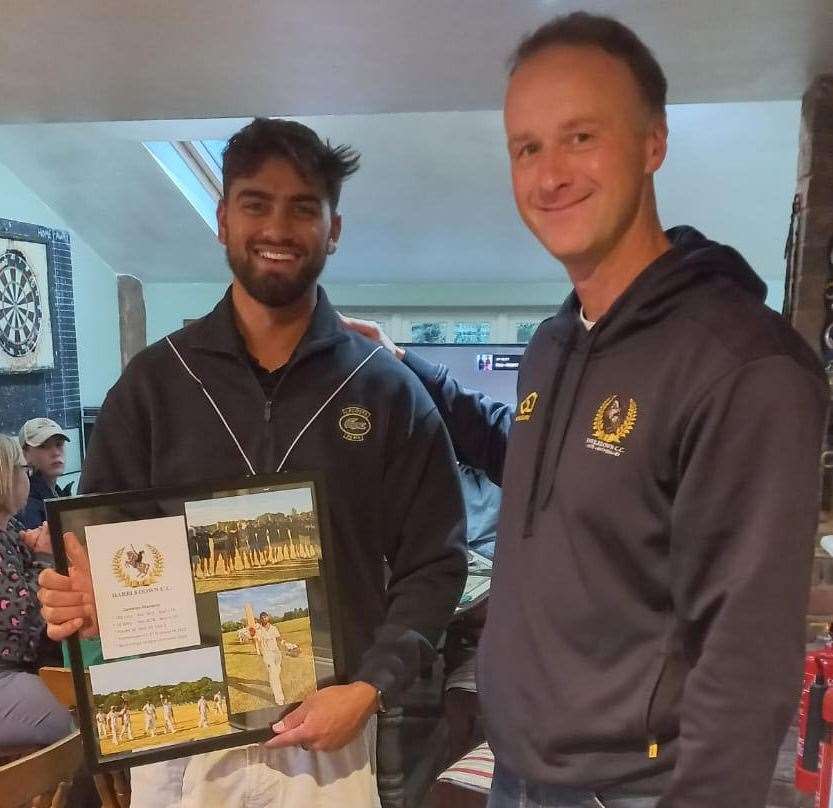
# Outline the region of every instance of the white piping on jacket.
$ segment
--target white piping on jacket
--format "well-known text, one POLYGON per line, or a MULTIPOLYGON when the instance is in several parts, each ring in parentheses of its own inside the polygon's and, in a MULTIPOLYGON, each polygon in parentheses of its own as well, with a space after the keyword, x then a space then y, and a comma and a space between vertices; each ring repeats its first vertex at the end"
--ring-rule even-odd
MULTIPOLYGON (((281 472, 291 452, 306 431, 334 398, 359 371, 378 351, 383 350, 383 346, 378 346, 360 362, 332 393, 302 428, 290 445, 276 470, 277 472, 281 472)), ((252 475, 256 474, 255 470, 236 436, 218 406, 200 378, 192 371, 170 339, 166 337, 166 341, 187 372, 199 385, 231 437, 252 475)))

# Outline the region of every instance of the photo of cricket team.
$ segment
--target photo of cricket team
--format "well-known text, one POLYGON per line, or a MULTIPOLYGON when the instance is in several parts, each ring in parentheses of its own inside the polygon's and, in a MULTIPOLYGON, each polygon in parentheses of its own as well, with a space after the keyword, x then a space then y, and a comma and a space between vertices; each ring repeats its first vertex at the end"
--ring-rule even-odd
POLYGON ((189 552, 195 589, 197 594, 316 576, 319 572, 318 562, 321 557, 320 534, 310 486, 196 501, 185 503, 189 552))
POLYGON ((228 722, 229 710, 218 647, 212 647, 95 665, 89 668, 93 697, 95 725, 100 752, 103 756, 204 739, 237 731, 228 722))
POLYGON ((316 681, 306 581, 300 580, 283 583, 218 593, 217 597, 222 633, 222 650, 225 666, 230 712, 234 714, 267 709, 299 702, 316 689, 316 681))

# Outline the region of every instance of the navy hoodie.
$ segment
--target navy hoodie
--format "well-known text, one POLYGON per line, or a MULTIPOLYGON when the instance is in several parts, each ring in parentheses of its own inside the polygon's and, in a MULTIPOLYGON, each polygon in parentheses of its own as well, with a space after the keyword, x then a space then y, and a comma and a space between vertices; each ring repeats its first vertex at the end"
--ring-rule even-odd
POLYGON ((519 373, 517 411, 459 388, 444 369, 405 355, 440 407, 459 457, 504 485, 488 620, 481 647, 478 681, 488 738, 499 761, 524 779, 603 791, 612 788, 663 794, 661 808, 758 808, 764 804, 777 751, 797 704, 804 642, 804 619, 818 506, 818 461, 827 403, 827 386, 814 353, 779 315, 763 306, 765 286, 736 251, 708 240, 689 227, 668 231, 674 247, 643 271, 589 332, 579 323, 576 293, 535 332, 519 373))
MULTIPOLYGON (((343 659, 348 676, 375 684, 392 704, 433 655, 432 649, 453 613, 465 580, 465 517, 459 483, 447 434, 432 402, 412 375, 385 351, 379 351, 339 390, 340 386, 376 346, 343 328, 321 288, 311 324, 285 367, 279 383, 268 400, 254 372, 234 320, 230 289, 211 313, 170 336, 171 341, 211 395, 258 473, 273 473, 284 458, 286 471, 318 470, 325 480, 338 585, 333 604, 344 628, 343 659), (360 436, 348 431, 345 419, 359 412, 367 428, 360 436)), ((80 485, 82 493, 117 491, 243 477, 248 471, 239 451, 198 384, 183 367, 165 339, 140 351, 108 394, 94 427, 80 485)))

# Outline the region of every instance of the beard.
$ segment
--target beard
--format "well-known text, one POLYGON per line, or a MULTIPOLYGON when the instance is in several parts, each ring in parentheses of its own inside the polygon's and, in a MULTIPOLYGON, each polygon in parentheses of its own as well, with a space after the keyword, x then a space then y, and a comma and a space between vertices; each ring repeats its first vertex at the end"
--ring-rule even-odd
POLYGON ((227 261, 232 272, 249 295, 262 304, 274 308, 288 306, 303 298, 316 283, 322 272, 326 261, 326 254, 307 256, 302 262, 297 272, 291 275, 276 273, 266 273, 259 275, 247 256, 241 257, 233 256, 231 251, 227 246, 226 251, 227 261))

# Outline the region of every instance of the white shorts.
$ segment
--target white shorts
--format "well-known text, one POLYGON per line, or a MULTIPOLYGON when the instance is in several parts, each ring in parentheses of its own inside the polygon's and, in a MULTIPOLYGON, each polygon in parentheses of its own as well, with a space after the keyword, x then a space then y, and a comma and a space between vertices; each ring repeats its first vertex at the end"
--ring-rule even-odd
POLYGON ((376 783, 376 719, 374 715, 358 737, 344 748, 335 752, 304 751, 298 747, 270 749, 257 745, 225 750, 133 768, 131 772, 131 808, 222 808, 244 805, 249 808, 381 808, 376 783))

